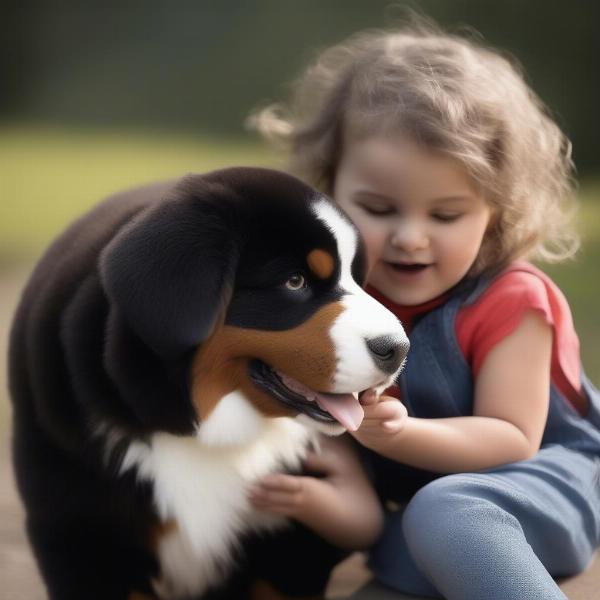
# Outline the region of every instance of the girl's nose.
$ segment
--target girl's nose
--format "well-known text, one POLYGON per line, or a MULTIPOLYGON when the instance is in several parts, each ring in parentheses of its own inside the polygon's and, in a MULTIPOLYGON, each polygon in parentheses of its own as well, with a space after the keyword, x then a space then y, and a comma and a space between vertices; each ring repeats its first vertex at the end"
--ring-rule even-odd
POLYGON ((391 245, 396 248, 408 251, 412 251, 426 248, 429 244, 429 237, 424 227, 418 223, 414 222, 406 222, 394 228, 390 240, 391 245))

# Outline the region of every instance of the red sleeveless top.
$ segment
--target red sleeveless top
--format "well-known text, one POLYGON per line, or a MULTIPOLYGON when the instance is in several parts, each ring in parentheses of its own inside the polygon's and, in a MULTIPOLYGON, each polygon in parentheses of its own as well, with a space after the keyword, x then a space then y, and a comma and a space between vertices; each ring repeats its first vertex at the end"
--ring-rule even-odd
MULTIPOLYGON (((546 274, 527 262, 518 261, 513 263, 495 278, 481 296, 472 304, 462 307, 457 314, 455 325, 456 337, 462 353, 476 378, 488 353, 497 343, 516 329, 526 311, 536 310, 553 329, 553 343, 551 363, 551 381, 581 415, 587 412, 587 401, 581 387, 581 367, 579 343, 569 306, 562 292, 546 274)), ((415 317, 427 312, 440 305, 448 298, 446 294, 418 306, 402 306, 391 301, 369 285, 366 290, 398 317, 409 335, 415 317)), ((397 390, 389 390, 393 395, 397 390)))

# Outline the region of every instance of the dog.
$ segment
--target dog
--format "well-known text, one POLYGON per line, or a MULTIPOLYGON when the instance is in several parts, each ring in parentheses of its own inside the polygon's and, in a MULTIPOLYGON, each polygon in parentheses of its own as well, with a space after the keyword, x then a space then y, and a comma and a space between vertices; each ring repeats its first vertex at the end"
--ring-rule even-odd
POLYGON ((149 185, 113 195, 76 221, 52 244, 33 271, 16 312, 10 338, 9 384, 13 405, 13 455, 18 488, 26 509, 27 532, 51 600, 280 598, 318 593, 311 578, 311 561, 330 569, 340 552, 289 519, 253 510, 246 497, 249 484, 273 471, 300 472, 308 448, 320 432, 333 436, 358 427, 363 415, 357 393, 369 388, 383 390, 394 381, 408 351, 408 340, 398 320, 361 289, 366 269, 365 251, 356 229, 330 199, 289 175, 267 169, 240 167, 149 185))

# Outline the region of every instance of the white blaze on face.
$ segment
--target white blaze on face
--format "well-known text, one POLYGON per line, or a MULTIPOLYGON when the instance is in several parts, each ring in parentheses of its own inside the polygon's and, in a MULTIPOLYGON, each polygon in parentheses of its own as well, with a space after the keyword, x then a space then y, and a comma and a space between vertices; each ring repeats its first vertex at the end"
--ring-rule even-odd
POLYGON ((377 367, 366 344, 367 340, 386 335, 396 337, 407 342, 407 336, 397 317, 363 290, 352 277, 352 264, 358 248, 359 241, 356 231, 337 210, 326 199, 314 204, 313 209, 319 219, 323 222, 336 238, 341 265, 339 284, 344 293, 340 301, 345 309, 336 320, 330 330, 330 334, 336 348, 337 364, 333 392, 344 392, 359 391, 378 385, 383 389, 394 381, 395 375, 384 373, 377 367))

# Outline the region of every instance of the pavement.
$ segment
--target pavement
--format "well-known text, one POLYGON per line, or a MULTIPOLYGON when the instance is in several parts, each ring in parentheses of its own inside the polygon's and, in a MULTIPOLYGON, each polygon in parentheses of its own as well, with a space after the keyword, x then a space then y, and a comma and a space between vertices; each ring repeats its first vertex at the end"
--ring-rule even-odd
POLYGON ((9 432, 10 412, 6 387, 6 344, 12 315, 29 267, 22 267, 13 269, 0 271, 0 600, 42 600, 46 598, 41 580, 36 567, 24 533, 24 514, 15 488, 9 453, 9 432))
MULTIPOLYGON (((29 265, 0 270, 0 443, 0 600, 45 600, 46 595, 24 532, 24 514, 15 488, 9 453, 10 410, 6 388, 6 343, 11 319, 20 291, 29 271, 29 265)), ((417 597, 400 594, 371 581, 371 575, 364 564, 364 555, 357 553, 337 567, 333 574, 327 593, 328 598, 344 598, 351 600, 418 600, 417 597)), ((578 576, 561 581, 561 589, 570 600, 600 600, 600 560, 598 555, 586 571, 578 576)))

